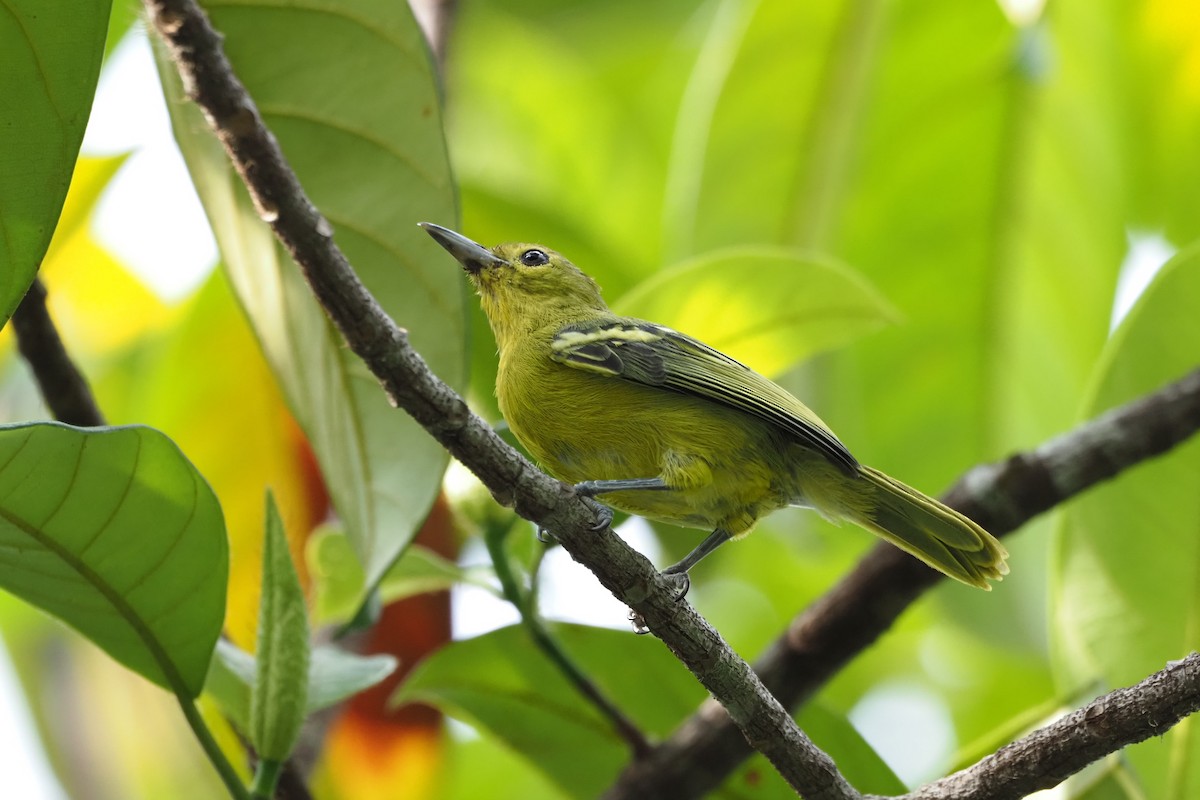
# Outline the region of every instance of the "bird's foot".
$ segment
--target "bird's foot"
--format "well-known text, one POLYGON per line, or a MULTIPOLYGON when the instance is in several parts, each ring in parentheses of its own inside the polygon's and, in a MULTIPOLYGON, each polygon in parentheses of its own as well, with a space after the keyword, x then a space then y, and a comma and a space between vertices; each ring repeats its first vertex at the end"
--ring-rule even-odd
MULTIPOLYGON (((597 521, 589 526, 589 530, 599 533, 609 528, 614 517, 614 512, 609 508, 585 495, 586 501, 597 515, 597 521)), ((558 543, 558 537, 547 528, 539 524, 537 528, 537 538, 541 543, 549 545, 558 543)))
POLYGON ((593 507, 598 517, 597 522, 590 526, 591 531, 599 533, 606 530, 610 527, 614 517, 614 513, 612 509, 597 502, 593 501, 588 504, 593 507))
POLYGON ((669 567, 661 572, 660 576, 674 587, 676 592, 674 600, 678 602, 682 601, 686 596, 690 588, 690 578, 686 570, 677 570, 673 567, 669 567))
MULTIPOLYGON (((683 600, 690 588, 690 579, 686 570, 675 570, 672 566, 660 572, 660 576, 674 588, 674 599, 677 603, 683 600)), ((648 634, 650 630, 643 616, 631 608, 627 617, 632 624, 634 633, 641 635, 648 634)))

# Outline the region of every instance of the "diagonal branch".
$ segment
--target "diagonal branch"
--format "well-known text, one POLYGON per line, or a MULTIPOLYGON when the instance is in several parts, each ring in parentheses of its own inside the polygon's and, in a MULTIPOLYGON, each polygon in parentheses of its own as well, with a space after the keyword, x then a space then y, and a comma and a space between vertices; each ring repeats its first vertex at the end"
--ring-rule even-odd
POLYGON ((765 755, 795 789, 811 800, 844 800, 858 797, 833 764, 799 729, 787 711, 765 690, 753 671, 688 604, 676 602, 674 590, 649 563, 605 527, 597 529, 598 510, 566 486, 541 473, 502 440, 449 387, 433 375, 399 328, 365 289, 332 239, 332 228, 310 202, 223 53, 219 36, 193 0, 145 0, 151 22, 167 45, 189 97, 200 105, 247 187, 259 213, 294 258, 315 295, 348 344, 376 376, 393 404, 402 408, 483 481, 496 497, 507 499, 521 515, 554 530, 562 546, 618 598, 633 608, 695 676, 726 707, 748 741, 765 755))
MULTIPOLYGON (((1004 536, 1055 505, 1143 461, 1165 452, 1200 430, 1200 369, 1148 395, 1130 402, 1049 441, 1030 453, 1018 454, 1001 463, 980 466, 965 474, 941 499, 998 536, 1004 536)), ((799 615, 757 663, 756 669, 764 684, 787 707, 795 711, 849 661, 886 631, 903 611, 943 576, 886 544, 876 546, 846 577, 799 615)), ((750 753, 722 710, 708 702, 647 758, 630 765, 609 792, 609 798, 642 798, 669 790, 674 797, 698 797, 721 783, 750 753)))
POLYGON ((898 800, 1017 800, 1039 790, 1053 787, 1095 761, 1124 747, 1162 734, 1186 716, 1200 709, 1200 654, 1194 652, 1133 686, 1116 690, 984 758, 974 766, 919 788, 898 800))

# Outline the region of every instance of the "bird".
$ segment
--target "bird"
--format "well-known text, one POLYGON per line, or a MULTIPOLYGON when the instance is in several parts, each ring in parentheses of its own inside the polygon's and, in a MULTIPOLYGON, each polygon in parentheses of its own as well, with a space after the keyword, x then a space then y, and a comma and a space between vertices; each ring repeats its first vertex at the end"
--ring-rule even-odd
POLYGON ((488 248, 448 228, 424 221, 419 225, 460 263, 472 282, 499 347, 496 393, 500 410, 514 436, 549 474, 608 507, 652 520, 711 531, 686 557, 661 571, 683 598, 690 586, 690 569, 725 542, 746 536, 761 517, 786 506, 810 507, 831 521, 847 520, 875 534, 957 581, 986 590, 1008 573, 1007 552, 1000 542, 968 517, 876 469, 861 464, 815 413, 778 384, 703 342, 655 322, 617 315, 609 309, 596 282, 561 254, 537 243, 507 243, 488 248))

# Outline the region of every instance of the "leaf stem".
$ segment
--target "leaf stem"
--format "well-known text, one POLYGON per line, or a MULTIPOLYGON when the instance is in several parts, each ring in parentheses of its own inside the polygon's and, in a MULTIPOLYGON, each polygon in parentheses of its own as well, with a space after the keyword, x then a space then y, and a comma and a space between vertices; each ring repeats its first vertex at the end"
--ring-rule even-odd
POLYGON ((501 528, 491 528, 485 534, 484 538, 505 598, 517 608, 523 624, 535 643, 584 698, 593 704, 610 722, 617 734, 626 741, 636 759, 651 751, 651 745, 637 725, 616 706, 570 657, 546 627, 536 608, 535 595, 532 589, 525 590, 518 581, 507 553, 503 547, 512 526, 501 528))
POLYGON ((274 797, 275 789, 284 766, 284 762, 272 759, 261 759, 258 764, 251 790, 251 800, 270 800, 274 797))
POLYGON ((224 783, 231 797, 237 800, 252 800, 236 771, 223 752, 204 721, 202 716, 192 700, 181 694, 175 693, 185 718, 205 753, 224 783))

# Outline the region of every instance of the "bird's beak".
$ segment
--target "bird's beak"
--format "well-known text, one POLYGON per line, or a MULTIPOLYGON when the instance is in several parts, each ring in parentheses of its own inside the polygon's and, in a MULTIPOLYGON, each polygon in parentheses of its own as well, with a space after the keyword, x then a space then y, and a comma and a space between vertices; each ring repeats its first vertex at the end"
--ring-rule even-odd
POLYGON ((469 273, 476 274, 487 268, 507 265, 506 261, 495 255, 488 249, 452 230, 432 223, 423 222, 418 223, 439 244, 458 260, 469 273))

